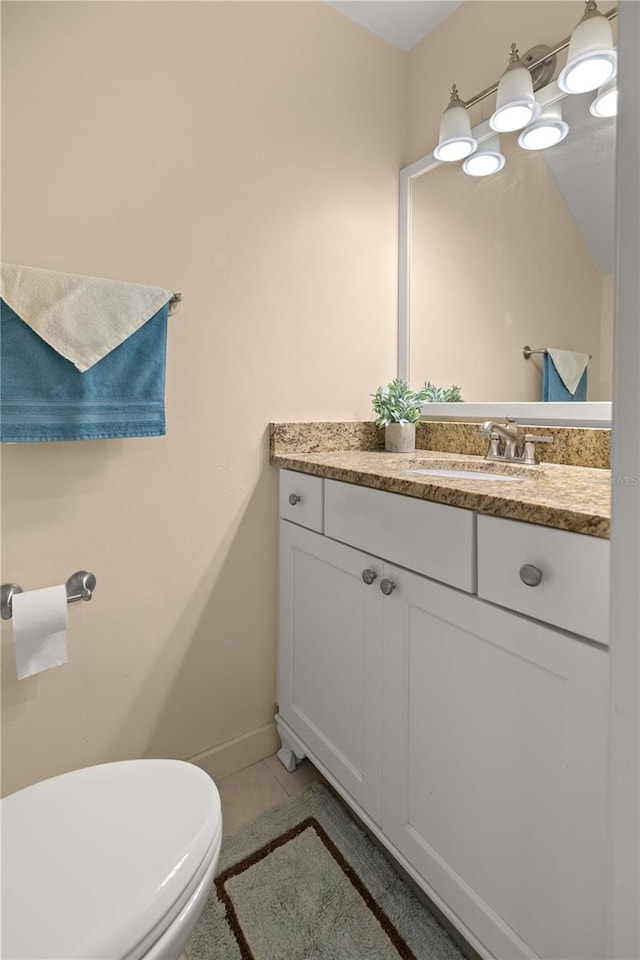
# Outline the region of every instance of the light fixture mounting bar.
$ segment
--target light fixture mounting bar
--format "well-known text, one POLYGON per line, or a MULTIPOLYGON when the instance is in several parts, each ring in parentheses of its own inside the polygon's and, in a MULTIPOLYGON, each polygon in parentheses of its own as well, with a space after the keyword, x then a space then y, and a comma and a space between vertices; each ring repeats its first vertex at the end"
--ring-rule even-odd
MULTIPOLYGON (((538 66, 568 47, 571 39, 571 36, 565 38, 547 50, 542 57, 530 64, 526 64, 526 68, 531 72, 538 66)), ((497 80, 472 98, 460 102, 468 109, 482 101, 497 91, 499 80, 497 80)), ((613 7, 602 15, 609 21, 613 20, 618 14, 618 7, 613 7)))

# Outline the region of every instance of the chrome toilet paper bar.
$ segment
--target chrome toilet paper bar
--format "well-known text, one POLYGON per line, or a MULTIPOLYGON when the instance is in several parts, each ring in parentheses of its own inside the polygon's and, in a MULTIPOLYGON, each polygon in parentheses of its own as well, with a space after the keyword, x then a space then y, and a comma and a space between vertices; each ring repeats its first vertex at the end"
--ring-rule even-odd
MULTIPOLYGON (((96 585, 96 576, 90 571, 77 571, 66 580, 67 603, 71 603, 81 600, 90 601, 96 585)), ((0 612, 3 620, 12 619, 12 600, 15 595, 23 592, 23 588, 15 583, 1 584, 0 591, 0 612)))

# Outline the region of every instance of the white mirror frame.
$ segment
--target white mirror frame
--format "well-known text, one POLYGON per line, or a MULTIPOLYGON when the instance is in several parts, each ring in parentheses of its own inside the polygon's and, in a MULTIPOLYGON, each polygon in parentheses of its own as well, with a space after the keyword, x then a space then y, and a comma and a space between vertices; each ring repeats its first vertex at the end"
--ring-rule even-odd
MULTIPOLYGON (((522 423, 571 424, 606 427, 611 426, 612 402, 561 402, 557 403, 504 401, 475 403, 426 403, 422 409, 423 417, 462 419, 496 419, 512 416, 522 423)), ((436 159, 433 151, 400 170, 399 190, 398 295, 398 377, 406 381, 410 380, 410 317, 411 251, 411 205, 413 181, 439 166, 441 162, 436 159)), ((537 92, 536 98, 543 108, 567 96, 554 81, 537 92)), ((472 135, 479 144, 496 134, 485 121, 472 129, 472 135)))

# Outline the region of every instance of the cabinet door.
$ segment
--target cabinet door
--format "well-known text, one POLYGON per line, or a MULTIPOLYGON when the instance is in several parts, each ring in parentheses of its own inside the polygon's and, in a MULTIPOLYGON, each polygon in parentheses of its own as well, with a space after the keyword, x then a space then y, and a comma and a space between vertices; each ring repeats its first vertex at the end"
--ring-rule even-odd
POLYGON ((605 810, 608 658, 604 650, 399 569, 385 568, 384 576, 397 585, 384 604, 384 736, 383 831, 452 910, 497 958, 540 957, 549 960, 601 960, 605 955, 605 810))
POLYGON ((332 773, 357 802, 378 823, 381 805, 382 597, 378 587, 383 565, 379 560, 285 521, 280 522, 279 690, 279 713, 314 755, 332 773), (362 573, 369 569, 377 578, 370 584, 365 584, 362 573))

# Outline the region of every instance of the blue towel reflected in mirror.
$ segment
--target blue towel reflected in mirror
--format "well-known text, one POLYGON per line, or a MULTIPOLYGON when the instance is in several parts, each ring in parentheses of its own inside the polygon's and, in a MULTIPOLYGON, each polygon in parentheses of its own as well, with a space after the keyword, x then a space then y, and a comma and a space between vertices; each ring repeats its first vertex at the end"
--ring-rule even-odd
POLYGON ((542 394, 541 398, 543 402, 579 402, 586 401, 587 389, 587 370, 586 367, 573 394, 569 391, 557 370, 549 353, 545 353, 543 360, 542 394))

